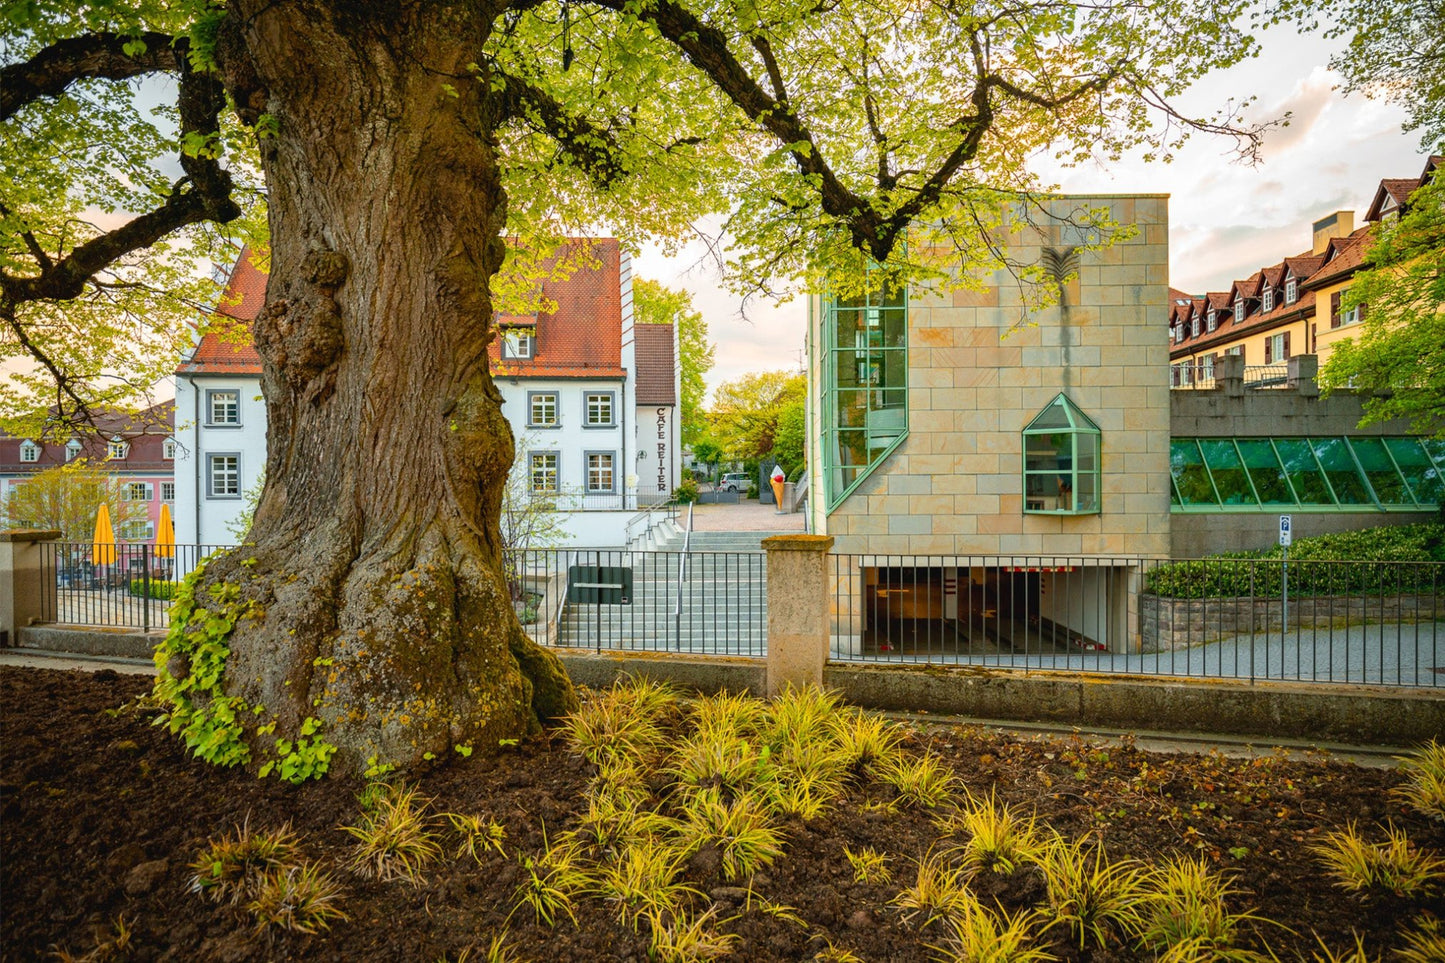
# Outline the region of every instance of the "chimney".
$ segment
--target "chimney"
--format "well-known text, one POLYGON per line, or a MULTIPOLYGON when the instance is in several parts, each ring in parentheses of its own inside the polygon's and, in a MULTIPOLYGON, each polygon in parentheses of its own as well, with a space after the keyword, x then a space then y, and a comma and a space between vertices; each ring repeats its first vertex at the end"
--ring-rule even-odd
POLYGON ((1313 223, 1312 230, 1313 238, 1312 253, 1316 255, 1324 253, 1330 239, 1349 236, 1354 230, 1354 211, 1338 211, 1313 223))

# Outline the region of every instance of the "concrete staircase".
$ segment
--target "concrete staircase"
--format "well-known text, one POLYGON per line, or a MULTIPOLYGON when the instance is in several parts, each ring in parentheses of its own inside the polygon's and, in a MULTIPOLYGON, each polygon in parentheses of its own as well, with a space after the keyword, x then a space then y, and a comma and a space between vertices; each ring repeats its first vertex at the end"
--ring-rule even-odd
POLYGON ((675 531, 659 541, 657 550, 626 555, 633 571, 633 593, 628 605, 567 604, 558 628, 560 644, 582 648, 625 649, 761 656, 765 651, 767 619, 765 558, 759 542, 772 532, 692 532, 688 552, 683 553, 684 534, 675 531))

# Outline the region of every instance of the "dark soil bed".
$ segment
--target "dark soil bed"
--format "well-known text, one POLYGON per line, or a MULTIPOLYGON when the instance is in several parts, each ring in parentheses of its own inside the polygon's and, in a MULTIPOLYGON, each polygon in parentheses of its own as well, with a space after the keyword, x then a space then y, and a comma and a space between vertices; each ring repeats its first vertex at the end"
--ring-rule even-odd
MULTIPOLYGON (((648 943, 597 900, 578 903, 577 919, 544 929, 524 909, 511 917, 520 876, 518 852, 533 853, 576 821, 576 804, 590 770, 556 740, 524 744, 496 759, 462 759, 419 780, 435 811, 482 812, 505 824, 507 852, 434 864, 421 885, 363 880, 342 869, 354 841, 338 826, 356 821, 361 783, 330 779, 294 787, 193 762, 146 710, 120 708, 146 691, 149 679, 133 676, 0 668, 0 954, 6 960, 42 960, 61 949, 79 957, 112 937, 118 917, 133 931, 124 960, 455 960, 467 948, 482 959, 492 935, 508 930, 507 942, 521 957, 541 961, 647 960, 648 943), (333 867, 345 883, 344 920, 318 936, 257 933, 249 915, 191 893, 188 866, 209 840, 243 824, 271 829, 290 822, 310 857, 333 867)), ((1014 737, 940 726, 910 736, 915 748, 930 747, 953 763, 963 787, 1025 808, 1064 835, 1096 835, 1114 856, 1156 860, 1173 853, 1200 855, 1229 875, 1238 892, 1232 907, 1282 925, 1255 923, 1246 944, 1268 943, 1280 959, 1309 959, 1323 943, 1342 951, 1359 931, 1373 956, 1400 945, 1400 927, 1426 912, 1445 916, 1445 899, 1350 894, 1331 885, 1305 847, 1322 834, 1355 821, 1377 840, 1390 820, 1421 847, 1445 854, 1445 827, 1410 811, 1389 795, 1400 773, 1330 761, 1151 754, 1126 746, 1014 737)), ((695 859, 687 882, 711 896, 728 931, 741 935, 730 960, 808 960, 831 943, 868 962, 930 960, 941 933, 906 922, 890 902, 910 879, 912 862, 939 836, 929 813, 868 811, 880 788, 865 785, 823 819, 787 825, 786 855, 752 881, 752 895, 794 908, 803 925, 764 912, 695 859), (891 884, 858 884, 842 851, 867 846, 893 855, 891 884)), ((1040 882, 1026 873, 980 879, 980 895, 1014 911, 1038 903, 1040 882)), ((1050 950, 1061 959, 1127 960, 1148 958, 1123 948, 1081 955, 1057 929, 1050 950)))

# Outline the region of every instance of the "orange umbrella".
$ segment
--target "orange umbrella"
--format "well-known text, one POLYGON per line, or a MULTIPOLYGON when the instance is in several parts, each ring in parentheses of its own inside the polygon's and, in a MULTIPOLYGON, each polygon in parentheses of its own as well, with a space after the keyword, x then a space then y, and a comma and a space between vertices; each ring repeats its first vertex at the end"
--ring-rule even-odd
POLYGON ((98 510, 92 548, 92 565, 114 565, 117 559, 116 541, 107 503, 102 500, 98 510))
POLYGON ((159 557, 174 558, 176 553, 174 527, 168 503, 162 503, 159 519, 155 547, 155 554, 159 557))

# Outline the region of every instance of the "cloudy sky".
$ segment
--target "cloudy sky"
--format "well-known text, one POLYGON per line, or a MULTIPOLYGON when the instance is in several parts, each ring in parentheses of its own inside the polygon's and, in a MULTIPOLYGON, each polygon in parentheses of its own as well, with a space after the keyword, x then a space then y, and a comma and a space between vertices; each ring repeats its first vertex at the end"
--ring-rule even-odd
MULTIPOLYGON (((1416 135, 1401 132, 1402 110, 1356 95, 1346 98, 1334 89, 1338 78, 1325 67, 1334 46, 1315 35, 1302 36, 1277 28, 1262 35, 1262 56, 1206 79, 1182 103, 1186 111, 1204 114, 1233 97, 1257 96, 1250 118, 1260 120, 1291 114, 1291 124, 1266 138, 1262 163, 1251 168, 1230 160, 1230 142, 1196 136, 1169 165, 1127 160, 1106 169, 1093 167, 1044 173, 1070 191, 1169 193, 1171 284, 1192 293, 1221 289, 1261 267, 1310 248, 1311 222, 1337 210, 1354 210, 1359 225, 1381 178, 1418 176, 1425 161, 1416 135)), ((780 307, 752 302, 742 318, 737 300, 721 290, 701 243, 670 259, 648 251, 635 263, 636 274, 690 290, 716 344, 716 365, 707 378, 711 387, 749 371, 797 367, 804 336, 805 305, 801 298, 780 307)))

